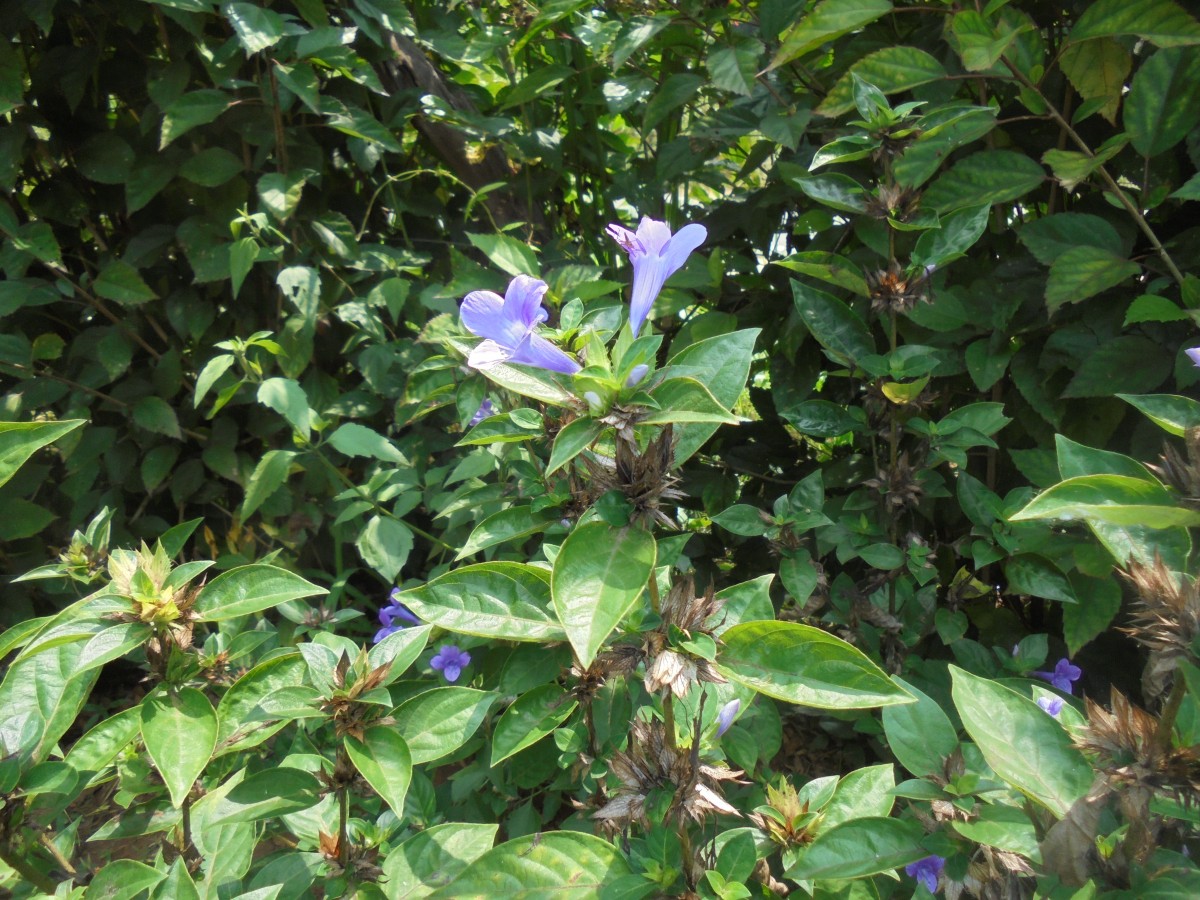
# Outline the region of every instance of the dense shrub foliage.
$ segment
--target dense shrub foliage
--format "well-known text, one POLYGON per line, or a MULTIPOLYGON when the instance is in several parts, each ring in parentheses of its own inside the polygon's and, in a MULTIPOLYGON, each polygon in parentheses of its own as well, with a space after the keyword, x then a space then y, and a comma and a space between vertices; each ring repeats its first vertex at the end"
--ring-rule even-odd
POLYGON ((1200 291, 1200 20, 1173 0, 959 2, 879 0, 477 3, 386 0, 4 0, 0 49, 0 534, 5 580, 0 639, 0 891, 19 897, 768 897, 1133 897, 1200 896, 1195 829, 1200 781, 1200 608, 1191 531, 1200 525, 1200 413, 1193 360, 1200 291))

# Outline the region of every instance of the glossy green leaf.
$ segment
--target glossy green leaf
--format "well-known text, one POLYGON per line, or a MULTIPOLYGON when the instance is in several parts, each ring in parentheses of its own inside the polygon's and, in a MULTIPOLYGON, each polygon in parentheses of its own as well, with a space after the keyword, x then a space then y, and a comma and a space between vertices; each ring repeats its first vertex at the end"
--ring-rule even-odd
POLYGON ((98 296, 117 302, 124 306, 136 306, 157 298, 155 291, 149 287, 136 268, 120 260, 114 260, 104 267, 94 281, 92 287, 98 296))
POLYGON ((424 621, 454 632, 518 641, 543 641, 564 640, 565 634, 550 610, 550 588, 545 570, 519 563, 495 562, 464 567, 445 574, 420 587, 401 593, 398 598, 424 621))
POLYGON ((577 702, 568 698, 564 689, 556 683, 548 683, 535 688, 519 697, 505 710, 496 725, 492 740, 491 761, 489 765, 493 766, 540 740, 561 724, 577 708, 577 702))
POLYGON ((160 149, 164 148, 175 140, 194 128, 210 123, 230 106, 231 98, 223 92, 215 89, 204 89, 185 94, 169 105, 164 112, 161 132, 160 149))
MULTIPOLYGON (((824 807, 817 836, 847 821, 868 817, 886 817, 891 813, 895 800, 892 790, 895 786, 894 765, 887 763, 857 769, 840 778, 831 801, 824 807)), ((885 711, 908 708, 917 704, 907 704, 900 707, 885 707, 885 711)))
POLYGON ((377 572, 387 582, 394 582, 407 561, 414 543, 413 533, 404 522, 387 516, 375 515, 368 520, 355 542, 355 546, 366 564, 377 572))
POLYGON ((1118 397, 1136 408, 1161 428, 1171 434, 1181 437, 1185 435, 1188 429, 1200 426, 1200 402, 1188 397, 1166 394, 1133 395, 1127 394, 1117 394, 1118 397))
POLYGON ((100 670, 94 669, 81 673, 77 672, 77 662, 82 650, 82 643, 72 642, 51 648, 34 656, 10 663, 0 686, 0 705, 9 728, 19 732, 17 724, 24 720, 35 723, 32 727, 35 743, 31 746, 22 747, 22 755, 37 763, 44 760, 54 749, 58 741, 75 722, 96 681, 100 670))
POLYGON ((656 543, 650 533, 631 527, 617 529, 600 522, 592 522, 578 527, 568 536, 555 560, 551 581, 551 590, 554 607, 568 639, 583 666, 589 666, 600 647, 641 596, 653 571, 656 557, 656 543))
POLYGON ((1085 246, 1108 251, 1109 255, 1120 256, 1123 252, 1122 239, 1115 228, 1105 219, 1093 214, 1066 212, 1035 219, 1017 229, 1017 236, 1034 257, 1044 265, 1052 265, 1057 258, 1074 247, 1085 246))
MULTIPOLYGON (((561 429, 555 437, 551 454, 546 471, 547 476, 552 474, 594 443, 606 427, 592 418, 580 418, 569 423, 561 429)), ((459 556, 466 555, 464 550, 459 556)))
POLYGON ((931 184, 922 198, 922 205, 944 213, 965 208, 1016 200, 1043 183, 1046 175, 1041 166, 1026 155, 1009 150, 981 150, 963 158, 931 184))
POLYGON ((536 256, 528 243, 524 242, 505 234, 476 234, 468 233, 467 236, 471 243, 486 255, 491 262, 507 274, 513 276, 524 274, 538 276, 540 269, 536 256))
POLYGON ((1039 842, 1036 828, 1025 811, 1017 807, 993 803, 985 803, 975 806, 976 817, 970 822, 953 821, 952 826, 959 834, 974 842, 1035 859, 1039 857, 1039 842))
POLYGON ((507 508, 489 516, 479 523, 471 533, 455 558, 459 560, 472 555, 490 547, 521 539, 544 530, 555 519, 550 515, 532 512, 530 506, 522 505, 507 508))
MULTIPOLYGON (((692 370, 722 408, 732 409, 745 388, 755 345, 761 330, 755 328, 741 330, 705 339, 689 345, 670 358, 670 365, 692 370)), ((675 426, 675 465, 680 465, 692 456, 715 432, 719 426, 715 424, 695 423, 675 426)))
POLYGON ((875 51, 856 61, 850 68, 833 86, 815 111, 820 115, 837 116, 854 109, 853 74, 873 85, 885 94, 892 94, 944 79, 947 72, 937 59, 925 51, 915 47, 893 46, 875 51))
POLYGON ((1096 0, 1088 6, 1075 24, 1068 36, 1070 43, 1081 42, 1095 38, 1119 35, 1135 35, 1160 47, 1180 46, 1200 44, 1200 23, 1172 0, 1096 0))
POLYGON ((117 859, 107 864, 96 874, 87 887, 87 896, 107 900, 129 900, 142 892, 154 887, 166 877, 166 873, 132 859, 117 859))
POLYGON ((225 17, 233 28, 240 42, 248 55, 255 54, 272 46, 282 38, 285 30, 285 23, 279 13, 252 3, 236 2, 228 4, 224 7, 225 17))
POLYGON ((858 709, 914 702, 913 698, 860 651, 844 641, 816 628, 792 622, 746 622, 729 629, 722 636, 723 645, 718 656, 719 670, 728 679, 771 697, 800 705, 833 709, 858 709))
POLYGON ((945 762, 958 746, 958 736, 949 718, 935 700, 899 677, 892 677, 908 694, 916 698, 916 703, 888 706, 882 710, 882 721, 889 748, 896 758, 909 772, 918 777, 934 776, 945 777, 945 762))
POLYGON ((287 766, 278 766, 255 773, 246 777, 219 799, 208 814, 208 822, 213 825, 247 823, 278 816, 312 807, 320 801, 322 784, 313 774, 300 769, 287 766))
POLYGON ((840 361, 860 360, 876 351, 875 341, 860 316, 842 301, 832 295, 797 280, 791 281, 794 302, 800 316, 817 341, 840 361))
POLYGON ((201 621, 219 621, 260 612, 288 601, 326 594, 326 589, 314 585, 292 572, 271 565, 253 564, 232 569, 219 575, 204 587, 197 598, 194 609, 201 621))
POLYGON ((173 805, 177 808, 181 806, 210 759, 216 744, 218 725, 216 713, 203 693, 193 688, 183 688, 177 691, 159 690, 141 701, 141 730, 146 749, 168 788, 173 805))
POLYGON ((377 726, 366 730, 362 742, 350 735, 345 736, 345 749, 355 767, 363 777, 384 800, 396 815, 402 819, 404 812, 404 800, 409 788, 412 772, 412 761, 406 741, 389 726, 377 726))
POLYGON ((427 645, 432 626, 425 625, 406 627, 394 632, 372 646, 368 654, 367 666, 374 668, 387 664, 390 668, 388 674, 380 681, 380 686, 386 686, 399 678, 417 658, 427 645))
POLYGON ((0 485, 7 483, 21 466, 38 450, 50 444, 85 424, 85 419, 70 419, 61 421, 23 422, 0 422, 0 485))
POLYGON ((821 0, 815 7, 797 18, 794 24, 781 35, 781 44, 768 67, 769 71, 801 57, 840 36, 860 28, 891 11, 892 5, 888 0, 821 0))
POLYGON ((491 706, 497 698, 497 694, 464 687, 448 686, 425 691, 402 704, 394 714, 400 734, 404 737, 414 764, 438 759, 452 753, 469 740, 481 724, 491 706))
POLYGON ((449 883, 469 865, 492 848, 499 825, 476 823, 443 823, 413 835, 394 848, 388 855, 382 867, 387 879, 385 885, 389 900, 415 900, 426 896, 449 883))
POLYGON ((1077 302, 1120 284, 1140 272, 1140 266, 1105 249, 1092 246, 1077 246, 1066 250, 1054 259, 1045 291, 1045 297, 1048 309, 1053 313, 1065 304, 1077 302))
POLYGON ((865 213, 867 196, 864 187, 848 175, 837 173, 829 173, 817 175, 808 175, 801 172, 792 175, 786 167, 780 170, 787 182, 795 186, 809 198, 839 212, 865 213))
POLYGON ((962 256, 979 240, 987 226, 991 208, 985 205, 977 208, 965 208, 942 218, 939 228, 924 232, 918 240, 912 255, 912 263, 923 267, 939 266, 962 256))
POLYGON ((734 424, 740 420, 722 406, 699 380, 686 377, 668 378, 649 393, 659 405, 659 409, 649 411, 641 420, 641 424, 696 423, 734 424))
POLYGON ((409 462, 387 437, 360 423, 348 422, 339 426, 329 437, 329 444, 342 453, 348 456, 373 458, 406 466, 409 462))
POLYGON ((865 817, 848 821, 817 836, 799 856, 798 861, 784 872, 787 878, 799 881, 858 878, 892 870, 916 861, 929 854, 921 845, 923 831, 916 822, 891 818, 865 817))
POLYGON ((1200 52, 1187 48, 1165 48, 1157 51, 1139 68, 1133 79, 1124 107, 1124 123, 1134 148, 1144 156, 1154 156, 1176 146, 1200 121, 1200 52))
POLYGON ((1022 509, 1009 517, 1011 521, 1038 519, 1095 521, 1123 526, 1138 525, 1153 528, 1192 527, 1200 524, 1200 513, 1179 506, 1175 497, 1162 485, 1129 476, 1104 474, 1070 478, 1044 491, 1022 509))
POLYGON ((589 900, 603 895, 603 887, 631 873, 623 854, 607 841, 589 834, 571 831, 554 831, 520 837, 493 848, 480 856, 447 885, 429 896, 438 900, 494 900, 497 896, 512 900, 535 900, 552 897, 567 900, 589 900))
POLYGON ((1073 589, 1067 576, 1046 559, 1032 554, 1019 554, 1006 561, 1004 569, 1008 582, 1008 589, 1011 593, 1035 596, 1071 604, 1080 602, 1073 589))
POLYGON ((967 732, 979 747, 985 759, 999 777, 1061 818, 1075 802, 1085 795, 1093 781, 1093 771, 1056 719, 1048 715, 1031 700, 1002 685, 951 666, 953 700, 967 732))
POLYGON ((240 677, 222 696, 218 706, 219 729, 216 756, 260 744, 288 723, 284 720, 273 723, 267 720, 251 720, 251 715, 264 699, 283 689, 300 685, 305 678, 306 664, 297 652, 265 660, 240 677))

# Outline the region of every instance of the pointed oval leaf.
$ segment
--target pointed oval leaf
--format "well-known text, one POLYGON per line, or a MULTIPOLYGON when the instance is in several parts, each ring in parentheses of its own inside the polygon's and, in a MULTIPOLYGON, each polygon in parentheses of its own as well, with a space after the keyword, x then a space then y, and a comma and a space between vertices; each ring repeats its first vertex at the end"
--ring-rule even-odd
POLYGON ((399 729, 406 741, 413 763, 422 763, 441 758, 457 750, 475 733, 498 694, 462 687, 451 686, 432 689, 416 696, 401 705, 395 714, 399 729))
POLYGON ((892 870, 916 861, 929 854, 921 845, 923 831, 917 823, 893 818, 865 817, 846 822, 818 836, 800 856, 796 864, 785 872, 786 877, 798 881, 813 881, 823 879, 846 879, 862 877, 892 870))
POLYGON ((269 565, 253 564, 232 569, 218 576, 201 590, 194 607, 200 621, 219 621, 259 612, 288 601, 326 594, 327 591, 284 569, 269 565))
POLYGON ((646 587, 656 562, 656 544, 650 533, 632 527, 614 528, 602 522, 593 522, 578 527, 568 536, 555 560, 551 581, 551 591, 555 609, 571 644, 583 666, 589 666, 599 648, 637 601, 646 587))
POLYGON ((404 800, 411 782, 412 768, 411 755, 405 740, 390 727, 374 727, 367 730, 362 741, 348 734, 344 740, 347 753, 359 772, 383 799, 398 817, 403 818, 404 800))
POLYGON ((894 678, 915 699, 915 703, 885 707, 881 715, 889 747, 899 762, 914 776, 945 775, 945 761, 959 745, 957 733, 949 718, 936 701, 899 677, 894 678))
POLYGON ((791 622, 761 621, 739 624, 722 635, 724 645, 718 656, 719 670, 729 679, 768 696, 805 706, 833 709, 858 709, 914 702, 914 698, 896 684, 863 653, 848 643, 816 628, 791 622))
POLYGON ((405 900, 426 896, 436 889, 445 885, 491 848, 498 830, 498 825, 475 823, 444 823, 413 835, 390 852, 382 867, 387 879, 387 889, 390 900, 405 900))
POLYGON ((564 689, 555 682, 539 686, 517 698, 505 711, 498 722, 493 735, 491 761, 492 766, 533 744, 551 732, 569 716, 577 706, 576 702, 567 700, 564 689))
POLYGON ((183 688, 176 692, 161 690, 147 697, 141 704, 141 730, 146 749, 168 788, 174 807, 180 807, 209 760, 215 747, 218 728, 217 716, 209 701, 202 692, 193 688, 183 688))
POLYGON ((207 816, 207 825, 247 823, 309 808, 317 804, 321 798, 322 783, 309 772, 289 766, 280 766, 258 772, 245 778, 218 800, 207 816))
POLYGON ((1093 521, 1122 526, 1143 526, 1153 528, 1188 527, 1200 525, 1200 513, 1180 506, 1173 494, 1160 484, 1123 475, 1101 474, 1070 478, 1045 490, 1022 509, 1009 517, 1010 521, 1048 519, 1093 521))

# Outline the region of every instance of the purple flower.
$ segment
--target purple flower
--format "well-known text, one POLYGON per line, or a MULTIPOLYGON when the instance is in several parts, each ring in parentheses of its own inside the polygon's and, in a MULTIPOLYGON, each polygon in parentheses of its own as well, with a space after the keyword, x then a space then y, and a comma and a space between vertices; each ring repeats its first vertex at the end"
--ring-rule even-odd
POLYGON ((631 371, 625 382, 625 388, 632 388, 644 379, 649 370, 648 364, 637 364, 631 371))
POLYGON ((511 281, 503 298, 491 291, 473 291, 463 299, 460 309, 461 321, 469 331, 485 339, 473 349, 468 359, 468 365, 482 371, 507 362, 523 364, 572 375, 581 368, 572 358, 549 341, 534 333, 537 326, 549 317, 541 303, 547 288, 545 282, 527 275, 518 275, 511 281))
POLYGON ((485 419, 495 414, 495 409, 490 399, 485 398, 468 423, 468 427, 473 427, 485 419))
POLYGON ((406 624, 396 624, 397 619, 409 624, 420 624, 420 619, 399 601, 400 592, 398 588, 392 590, 387 604, 379 610, 379 620, 383 626, 374 636, 374 643, 378 643, 390 635, 404 628, 406 624))
POLYGON ((931 855, 905 866, 905 872, 927 888, 931 894, 936 892, 939 879, 944 868, 945 858, 935 855, 931 855))
POLYGON ((1051 716, 1057 717, 1063 708, 1064 702, 1061 698, 1055 697, 1052 698, 1043 696, 1037 699, 1037 705, 1051 716))
POLYGON ((628 254, 634 270, 630 317, 632 332, 637 335, 665 281, 685 263, 688 256, 707 238, 707 230, 701 225, 693 223, 685 226, 673 236, 666 223, 643 217, 635 233, 617 224, 610 224, 606 231, 628 254))
POLYGON ((740 700, 735 699, 724 705, 718 714, 717 721, 718 726, 716 736, 721 737, 731 726, 740 709, 740 700))
POLYGON ((1185 352, 1196 366, 1200 368, 1200 346, 1195 348, 1187 349, 1185 352))
POLYGON ((1032 672, 1036 676, 1050 682, 1054 687, 1069 694, 1073 692, 1073 683, 1081 677, 1082 672, 1080 668, 1070 663, 1067 658, 1062 658, 1057 663, 1053 672, 1038 671, 1032 672))
POLYGON ((452 683, 456 681, 465 667, 470 664, 471 658, 467 652, 460 650, 456 645, 442 645, 435 656, 431 659, 430 664, 433 669, 441 671, 446 680, 452 683))

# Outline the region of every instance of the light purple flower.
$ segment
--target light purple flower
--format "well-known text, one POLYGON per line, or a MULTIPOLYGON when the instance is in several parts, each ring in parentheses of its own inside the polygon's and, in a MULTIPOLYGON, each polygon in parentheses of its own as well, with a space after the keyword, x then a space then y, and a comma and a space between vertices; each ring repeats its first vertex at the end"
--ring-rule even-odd
POLYGON ((635 233, 617 224, 610 224, 606 231, 628 254, 634 270, 630 317, 632 332, 637 335, 665 281, 685 263, 688 257, 707 237, 707 230, 701 225, 694 223, 686 225, 673 235, 666 223, 643 216, 635 233))
POLYGON ((1037 705, 1051 716, 1057 717, 1063 708, 1064 702, 1061 698, 1055 697, 1052 698, 1043 696, 1037 699, 1037 705))
POLYGON ((1068 694, 1073 692, 1073 683, 1081 678, 1082 672, 1080 668, 1070 663, 1067 658, 1062 658, 1057 663, 1053 672, 1037 671, 1033 672, 1034 675, 1049 682, 1058 689, 1068 694))
POLYGON ((456 645, 442 645, 435 656, 431 659, 430 664, 433 669, 441 671, 447 682, 456 682, 462 671, 472 661, 470 656, 467 652, 460 650, 456 645))
POLYGON ((485 419, 495 414, 495 410, 494 406, 489 398, 485 398, 468 423, 468 427, 473 427, 485 419))
POLYGON ((545 282, 527 275, 518 275, 511 281, 503 298, 491 291, 473 291, 463 299, 460 309, 461 321, 469 331, 485 339, 473 349, 467 364, 476 369, 485 370, 503 363, 518 363, 572 375, 581 368, 572 358, 549 341, 534 333, 537 326, 549 317, 542 305, 542 298, 548 289, 545 282))
POLYGON ((387 604, 379 610, 379 620, 383 626, 374 636, 373 643, 378 643, 390 635, 404 628, 406 624, 396 624, 396 620, 415 625, 420 623, 420 619, 399 601, 400 592, 398 588, 392 590, 387 604))
POLYGON ((649 365, 645 364, 637 364, 631 371, 625 382, 625 388, 631 388, 640 383, 649 371, 649 365))
POLYGON ((1187 349, 1185 352, 1196 366, 1200 368, 1200 347, 1187 349))
POLYGON ((732 725, 740 709, 740 699, 735 699, 724 705, 718 714, 717 721, 718 726, 716 736, 721 737, 732 725))
POLYGON ((931 894, 937 891, 938 882, 945 865, 945 858, 935 855, 931 855, 905 866, 905 872, 927 888, 931 894))

